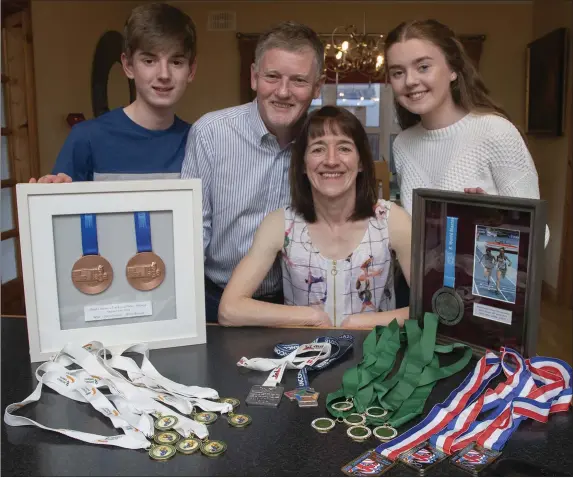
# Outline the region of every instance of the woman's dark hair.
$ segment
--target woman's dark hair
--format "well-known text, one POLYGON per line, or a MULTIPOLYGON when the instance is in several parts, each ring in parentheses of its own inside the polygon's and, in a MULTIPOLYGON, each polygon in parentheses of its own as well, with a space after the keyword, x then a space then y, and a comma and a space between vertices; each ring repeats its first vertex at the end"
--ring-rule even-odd
POLYGON ((334 106, 324 106, 308 116, 293 146, 289 176, 292 206, 308 222, 313 224, 316 220, 316 213, 310 183, 305 171, 305 156, 309 140, 324 136, 330 132, 344 135, 352 139, 357 149, 361 168, 356 180, 356 202, 354 212, 348 219, 354 221, 372 217, 377 199, 377 194, 374 163, 366 131, 356 116, 345 109, 334 106))

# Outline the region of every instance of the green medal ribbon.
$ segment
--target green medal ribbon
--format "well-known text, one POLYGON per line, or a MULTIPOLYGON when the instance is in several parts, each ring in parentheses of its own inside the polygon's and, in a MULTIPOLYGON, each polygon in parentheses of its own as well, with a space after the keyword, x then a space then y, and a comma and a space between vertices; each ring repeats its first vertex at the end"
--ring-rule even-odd
POLYGON ((342 388, 328 395, 326 400, 328 412, 336 418, 343 418, 352 413, 364 413, 368 407, 374 406, 381 407, 390 413, 381 418, 367 417, 367 424, 374 425, 386 424, 395 427, 402 425, 422 413, 426 401, 437 381, 460 371, 470 362, 472 350, 464 344, 435 345, 438 318, 436 314, 426 313, 424 317, 424 328, 420 329, 417 319, 406 320, 402 331, 395 319, 387 326, 376 326, 364 341, 362 362, 343 373, 342 388), (440 368, 438 354, 448 354, 457 349, 464 349, 464 354, 457 362, 440 368), (386 379, 394 367, 397 354, 402 345, 406 346, 403 359, 398 370, 391 378, 386 379), (332 408, 333 404, 341 400, 351 401, 354 405, 353 409, 342 411, 332 408))

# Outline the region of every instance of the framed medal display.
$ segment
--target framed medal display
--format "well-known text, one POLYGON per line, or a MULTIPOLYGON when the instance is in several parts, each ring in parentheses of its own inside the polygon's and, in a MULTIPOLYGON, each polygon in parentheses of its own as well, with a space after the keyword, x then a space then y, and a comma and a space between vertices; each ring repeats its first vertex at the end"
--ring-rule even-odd
POLYGON ((17 184, 17 196, 23 272, 31 361, 36 362, 48 359, 69 342, 84 344, 95 340, 110 346, 122 346, 143 341, 153 348, 199 344, 206 342, 204 297, 202 222, 202 201, 200 180, 171 180, 104 182, 88 182, 61 184, 17 184))
POLYGON ((546 217, 546 205, 544 201, 482 194, 470 194, 437 190, 416 189, 413 196, 412 235, 412 261, 410 283, 410 317, 421 321, 426 312, 433 312, 439 317, 438 338, 440 342, 464 342, 472 347, 476 356, 481 356, 488 350, 499 350, 501 346, 511 347, 527 357, 535 355, 540 303, 546 217))

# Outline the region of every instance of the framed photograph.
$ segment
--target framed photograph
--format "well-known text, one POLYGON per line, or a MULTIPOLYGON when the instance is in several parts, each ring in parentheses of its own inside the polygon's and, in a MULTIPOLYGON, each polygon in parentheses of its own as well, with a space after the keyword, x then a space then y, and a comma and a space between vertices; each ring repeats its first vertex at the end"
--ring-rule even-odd
POLYGON ((82 344, 100 340, 105 346, 122 346, 145 341, 151 349, 206 343, 206 336, 203 262, 202 201, 200 180, 171 180, 104 182, 83 182, 64 184, 18 184, 16 188, 27 321, 31 362, 46 361, 70 342, 82 344))
POLYGON ((488 350, 497 351, 503 346, 512 348, 527 357, 535 355, 539 317, 546 218, 546 202, 538 200, 424 189, 415 189, 413 196, 412 262, 410 284, 410 317, 422 321, 425 313, 432 312, 439 317, 438 336, 441 343, 462 342, 470 345, 478 357, 488 350))
POLYGON ((563 136, 565 127, 565 112, 568 56, 568 28, 559 28, 528 44, 526 54, 526 133, 536 135, 563 136))

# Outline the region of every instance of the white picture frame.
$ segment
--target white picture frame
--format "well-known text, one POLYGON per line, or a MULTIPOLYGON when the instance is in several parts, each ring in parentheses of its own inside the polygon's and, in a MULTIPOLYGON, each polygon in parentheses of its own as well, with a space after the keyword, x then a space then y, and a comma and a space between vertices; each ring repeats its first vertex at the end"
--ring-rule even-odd
MULTIPOLYGON (((201 183, 198 179, 164 179, 156 180, 83 182, 60 184, 20 184, 16 186, 23 277, 26 306, 26 312, 31 362, 47 361, 68 343, 86 344, 91 341, 100 341, 106 346, 126 346, 141 342, 147 343, 151 349, 201 344, 206 343, 206 330, 204 284, 202 200, 201 183), (55 237, 68 237, 54 229, 54 221, 73 221, 69 216, 78 216, 93 213, 98 217, 111 218, 132 217, 136 211, 148 211, 152 214, 169 214, 169 223, 173 225, 171 232, 162 227, 152 233, 156 239, 168 234, 169 240, 165 242, 172 246, 172 274, 170 283, 174 290, 168 289, 161 292, 168 295, 172 311, 165 317, 165 309, 159 310, 166 320, 151 319, 142 323, 132 316, 132 323, 119 323, 113 320, 100 321, 79 327, 63 328, 60 315, 65 313, 60 307, 59 298, 69 284, 74 294, 78 294, 71 281, 71 274, 57 274, 56 249, 62 251, 62 245, 56 244, 55 237), (116 213, 132 213, 123 216, 116 213)), ((113 282, 125 280, 125 264, 122 260, 113 265, 113 282)), ((100 245, 113 239, 113 244, 118 244, 130 234, 121 234, 121 237, 99 237, 100 245)), ((87 296, 87 303, 101 301, 101 296, 87 296)), ((149 297, 134 289, 134 296, 149 297)), ((82 320, 78 305, 73 312, 82 320)), ((117 247, 113 246, 112 255, 117 255, 117 247)), ((100 232, 98 219, 98 237, 106 232, 100 232)), ((135 241, 129 237, 130 245, 135 241)))

